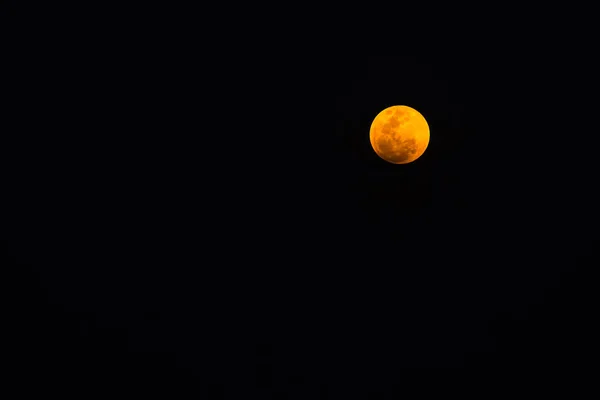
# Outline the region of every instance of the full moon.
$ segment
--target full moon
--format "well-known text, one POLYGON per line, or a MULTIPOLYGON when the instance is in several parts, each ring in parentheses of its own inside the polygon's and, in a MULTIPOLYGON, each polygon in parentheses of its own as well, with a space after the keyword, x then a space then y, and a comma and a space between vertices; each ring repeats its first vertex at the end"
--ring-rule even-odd
POLYGON ((429 143, 430 133, 428 124, 424 117, 416 110, 407 106, 400 105, 386 108, 377 115, 371 124, 370 133, 370 142, 376 154, 385 161, 395 164, 406 164, 414 161, 420 157, 425 151, 429 143))

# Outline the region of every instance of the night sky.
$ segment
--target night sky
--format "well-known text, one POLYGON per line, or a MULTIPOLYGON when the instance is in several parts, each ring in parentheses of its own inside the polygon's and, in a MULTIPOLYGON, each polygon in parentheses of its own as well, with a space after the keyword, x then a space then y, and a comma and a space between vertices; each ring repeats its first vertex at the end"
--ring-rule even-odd
POLYGON ((396 391, 405 370, 427 368, 462 368, 474 371, 535 370, 578 364, 586 359, 591 341, 591 284, 588 276, 597 242, 595 156, 584 134, 597 129, 583 117, 593 111, 587 97, 597 85, 587 52, 546 36, 544 41, 512 40, 505 35, 488 33, 483 45, 470 35, 439 33, 431 41, 422 33, 398 52, 392 40, 376 49, 374 42, 339 27, 318 40, 292 34, 282 48, 275 34, 242 35, 229 45, 217 45, 195 26, 171 21, 168 35, 155 26, 147 31, 122 22, 118 35, 87 28, 84 35, 62 27, 50 36, 21 33, 29 45, 17 60, 16 122, 6 145, 15 203, 3 243, 22 283, 15 301, 15 337, 26 356, 15 361, 22 373, 56 382, 66 376, 88 385, 146 382, 208 382, 197 389, 234 396, 249 389, 267 395, 288 393, 290 398, 329 398, 355 387, 363 398, 396 391), (382 109, 403 104, 417 109, 430 123, 431 140, 423 156, 409 165, 391 165, 378 158, 369 144, 369 124, 382 109))

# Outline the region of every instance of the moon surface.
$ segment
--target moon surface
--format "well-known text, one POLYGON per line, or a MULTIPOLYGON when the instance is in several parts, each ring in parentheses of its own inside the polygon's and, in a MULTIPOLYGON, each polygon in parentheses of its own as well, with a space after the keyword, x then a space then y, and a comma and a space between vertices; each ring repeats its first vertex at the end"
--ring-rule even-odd
POLYGON ((423 115, 416 110, 410 107, 402 105, 388 107, 380 112, 372 122, 370 130, 370 142, 376 154, 385 161, 395 164, 406 164, 414 161, 420 157, 425 151, 428 145, 430 136, 429 126, 423 115))

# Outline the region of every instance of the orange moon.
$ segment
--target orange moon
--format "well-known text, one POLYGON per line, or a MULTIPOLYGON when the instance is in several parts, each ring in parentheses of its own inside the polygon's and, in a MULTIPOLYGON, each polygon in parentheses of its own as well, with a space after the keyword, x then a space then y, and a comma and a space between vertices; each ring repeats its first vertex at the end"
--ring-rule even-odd
POLYGON ((430 133, 429 126, 423 115, 416 110, 407 106, 400 105, 386 108, 377 115, 371 124, 370 133, 370 142, 375 152, 379 157, 388 162, 394 164, 406 164, 414 161, 423 155, 428 145, 430 137, 430 133))

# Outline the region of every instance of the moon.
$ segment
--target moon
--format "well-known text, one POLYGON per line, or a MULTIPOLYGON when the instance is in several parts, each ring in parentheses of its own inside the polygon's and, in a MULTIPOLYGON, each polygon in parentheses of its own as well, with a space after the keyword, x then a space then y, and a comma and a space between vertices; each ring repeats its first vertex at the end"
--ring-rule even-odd
POLYGON ((377 115, 373 121, 370 128, 370 142, 375 152, 379 157, 388 162, 394 164, 406 164, 414 161, 421 157, 428 146, 430 135, 429 125, 423 115, 416 110, 410 107, 402 105, 387 107, 377 115))

